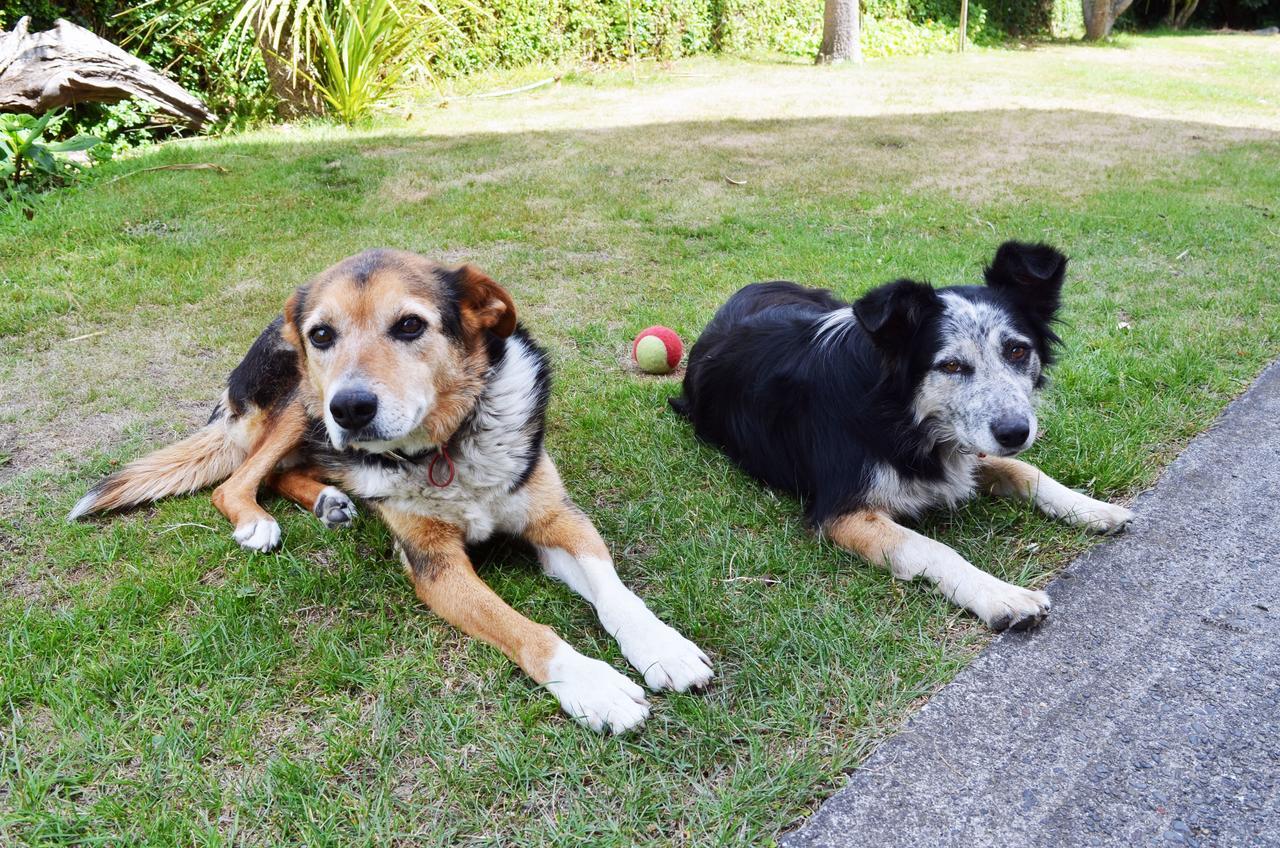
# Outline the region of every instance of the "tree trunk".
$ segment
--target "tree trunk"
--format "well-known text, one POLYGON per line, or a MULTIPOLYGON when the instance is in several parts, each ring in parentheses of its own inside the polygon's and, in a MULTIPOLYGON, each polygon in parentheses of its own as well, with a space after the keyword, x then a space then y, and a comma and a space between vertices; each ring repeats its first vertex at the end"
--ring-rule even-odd
POLYGON ((1086 31, 1085 40, 1099 40, 1108 36, 1116 20, 1131 4, 1133 0, 1082 0, 1082 5, 1086 31))
POLYGON ((1174 29, 1182 29, 1186 27, 1197 8, 1199 0, 1186 0, 1186 4, 1182 8, 1173 22, 1174 29))
POLYGON ((825 5, 822 43, 816 60, 816 64, 834 64, 848 61, 861 62, 859 6, 858 0, 826 0, 825 5))

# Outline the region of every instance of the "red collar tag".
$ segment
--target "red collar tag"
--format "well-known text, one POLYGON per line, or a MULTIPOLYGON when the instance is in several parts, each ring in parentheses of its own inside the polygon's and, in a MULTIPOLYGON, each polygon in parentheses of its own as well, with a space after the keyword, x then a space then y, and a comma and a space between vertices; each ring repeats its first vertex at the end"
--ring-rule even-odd
POLYGON ((428 480, 435 488, 446 488, 452 483, 455 477, 455 467, 445 445, 441 445, 432 459, 428 468, 428 480), (443 459, 447 469, 447 477, 440 483, 437 478, 436 466, 443 459))

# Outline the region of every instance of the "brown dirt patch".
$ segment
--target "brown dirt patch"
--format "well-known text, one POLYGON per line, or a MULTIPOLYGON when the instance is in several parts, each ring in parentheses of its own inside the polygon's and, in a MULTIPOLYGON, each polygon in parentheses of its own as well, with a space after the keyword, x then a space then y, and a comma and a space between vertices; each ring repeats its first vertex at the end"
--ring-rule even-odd
POLYGON ((243 299, 257 284, 247 282, 229 287, 211 303, 159 308, 140 308, 97 325, 91 319, 67 318, 66 339, 50 339, 48 335, 11 340, 0 352, 0 455, 9 454, 9 460, 0 467, 0 486, 32 470, 61 471, 78 466, 92 454, 113 449, 132 435, 139 435, 149 444, 165 443, 204 423, 229 374, 264 321, 241 317, 210 323, 210 315, 244 316, 243 299))

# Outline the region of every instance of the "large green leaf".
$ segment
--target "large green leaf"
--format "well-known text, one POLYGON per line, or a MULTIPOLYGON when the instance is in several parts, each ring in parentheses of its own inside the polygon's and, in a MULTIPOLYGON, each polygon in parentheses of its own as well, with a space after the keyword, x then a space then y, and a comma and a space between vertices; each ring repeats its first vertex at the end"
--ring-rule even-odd
POLYGON ((102 143, 102 140, 94 136, 86 134, 78 134, 72 138, 46 145, 47 149, 55 153, 68 153, 88 150, 102 143))

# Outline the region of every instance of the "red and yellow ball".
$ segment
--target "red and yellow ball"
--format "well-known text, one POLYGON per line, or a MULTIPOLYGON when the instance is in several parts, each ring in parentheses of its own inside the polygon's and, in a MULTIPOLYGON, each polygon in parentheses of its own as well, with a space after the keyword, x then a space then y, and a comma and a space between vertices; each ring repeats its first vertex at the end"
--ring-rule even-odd
POLYGON ((647 373, 654 374, 668 374, 678 366, 683 355, 683 345, 679 336, 667 327, 657 325, 646 328, 637 335, 633 344, 632 356, 638 367, 647 373))

